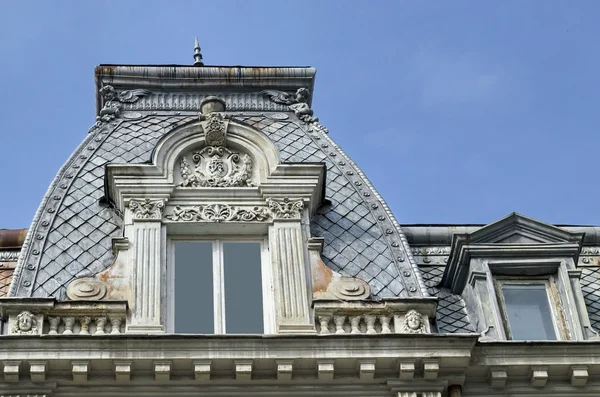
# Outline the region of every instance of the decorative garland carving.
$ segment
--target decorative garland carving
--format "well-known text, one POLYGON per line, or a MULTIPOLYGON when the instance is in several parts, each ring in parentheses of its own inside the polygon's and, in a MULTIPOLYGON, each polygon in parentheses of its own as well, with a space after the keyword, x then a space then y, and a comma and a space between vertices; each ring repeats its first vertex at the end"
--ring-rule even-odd
POLYGON ((11 331, 12 334, 29 335, 38 334, 37 321, 35 317, 31 312, 27 311, 22 311, 17 317, 16 322, 11 331))
POLYGON ((302 200, 292 201, 288 198, 284 198, 283 200, 278 200, 270 198, 267 201, 268 206, 272 214, 274 219, 300 219, 302 215, 304 204, 302 200))
POLYGON ((132 211, 135 219, 155 219, 160 220, 162 217, 162 212, 165 205, 165 200, 150 200, 152 199, 136 200, 132 199, 129 204, 129 207, 132 211))
POLYGON ((0 251, 0 262, 5 262, 3 261, 10 262, 14 262, 18 261, 19 257, 20 251, 0 251))
POLYGON ((277 90, 267 90, 261 91, 262 95, 268 96, 270 100, 278 104, 288 105, 289 109, 294 112, 298 119, 306 123, 318 123, 318 118, 313 118, 313 111, 308 104, 310 93, 307 88, 299 88, 294 95, 292 94, 277 90))
POLYGON ((99 280, 89 277, 76 279, 69 284, 66 293, 70 300, 102 300, 106 296, 107 288, 105 284, 99 280))
POLYGON ((237 221, 238 222, 263 221, 268 220, 270 216, 266 208, 257 206, 250 208, 232 206, 224 204, 209 204, 211 205, 197 206, 184 208, 180 206, 175 206, 172 213, 164 217, 170 220, 175 221, 192 222, 196 221, 223 222, 237 221))
POLYGON ((368 298, 371 294, 370 286, 364 281, 358 278, 342 277, 334 277, 328 287, 327 292, 339 299, 348 301, 353 300, 363 300, 368 298))
POLYGON ((99 90, 100 95, 104 98, 104 105, 96 119, 96 123, 90 128, 89 132, 92 132, 102 127, 106 123, 111 121, 118 117, 125 103, 135 103, 142 97, 149 95, 151 91, 144 89, 139 89, 123 91, 119 93, 110 85, 106 85, 99 90))
POLYGON ((241 155, 222 146, 207 146, 200 151, 194 152, 192 159, 196 165, 192 171, 185 156, 181 158, 180 164, 182 180, 181 187, 229 187, 254 186, 251 180, 252 174, 252 160, 247 154, 241 155))
POLYGON ((405 314, 403 322, 400 327, 400 332, 403 333, 419 334, 423 333, 427 333, 427 325, 423 317, 420 313, 415 310, 410 310, 405 314))

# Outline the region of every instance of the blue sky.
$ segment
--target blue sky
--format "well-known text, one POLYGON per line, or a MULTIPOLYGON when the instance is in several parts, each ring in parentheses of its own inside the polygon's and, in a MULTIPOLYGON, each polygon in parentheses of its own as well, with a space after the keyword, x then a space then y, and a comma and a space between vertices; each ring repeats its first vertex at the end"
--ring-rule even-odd
POLYGON ((313 108, 334 139, 359 164, 389 204, 401 224, 426 223, 489 223, 513 211, 550 223, 571 224, 600 224, 600 185, 597 180, 600 114, 600 25, 600 2, 592 1, 301 1, 226 1, 21 1, 4 4, 0 27, 0 228, 27 227, 56 171, 85 136, 95 117, 93 67, 99 64, 192 64, 194 34, 199 37, 206 65, 310 65, 318 68, 313 108))

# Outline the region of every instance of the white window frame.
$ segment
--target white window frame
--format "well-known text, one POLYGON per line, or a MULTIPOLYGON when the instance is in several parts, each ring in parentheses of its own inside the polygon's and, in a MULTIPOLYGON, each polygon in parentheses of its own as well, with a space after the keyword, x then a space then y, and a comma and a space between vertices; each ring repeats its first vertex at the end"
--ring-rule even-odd
POLYGON ((502 286, 507 285, 542 285, 545 287, 546 295, 552 318, 551 318, 555 333, 556 340, 569 340, 568 336, 566 332, 567 327, 564 318, 562 306, 558 292, 555 276, 539 277, 528 277, 528 279, 497 276, 494 279, 494 285, 498 304, 507 340, 514 340, 510 327, 510 323, 508 317, 508 313, 504 299, 504 295, 502 290, 502 286))
POLYGON ((175 242, 212 242, 213 282, 213 298, 214 334, 226 334, 226 314, 223 245, 224 242, 233 243, 259 243, 261 254, 261 283, 263 306, 263 334, 270 334, 275 333, 274 304, 274 293, 273 288, 268 239, 266 236, 204 236, 200 237, 196 236, 179 235, 167 237, 167 283, 167 311, 166 316, 167 332, 175 333, 175 293, 168 294, 168 291, 175 291, 175 242))

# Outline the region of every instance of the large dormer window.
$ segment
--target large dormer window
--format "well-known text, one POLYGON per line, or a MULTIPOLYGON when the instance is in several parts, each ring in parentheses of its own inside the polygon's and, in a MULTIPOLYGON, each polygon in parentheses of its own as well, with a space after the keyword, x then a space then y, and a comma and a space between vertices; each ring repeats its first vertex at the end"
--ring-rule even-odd
POLYGON ((202 240, 183 238, 172 238, 169 245, 170 254, 167 261, 168 287, 168 300, 170 307, 167 317, 170 331, 177 333, 212 334, 235 333, 250 334, 255 333, 260 334, 264 332, 262 269, 264 253, 267 245, 263 241, 250 239, 224 239, 202 240))
POLYGON ((132 246, 123 260, 130 264, 127 282, 131 287, 127 332, 169 332, 203 334, 210 333, 279 333, 316 332, 311 306, 309 260, 304 247, 309 236, 306 226, 311 216, 322 203, 326 167, 322 164, 281 164, 277 148, 263 133, 238 121, 225 111, 225 104, 217 98, 208 98, 202 102, 199 118, 164 136, 157 144, 150 164, 107 165, 107 197, 124 215, 124 235, 132 246))

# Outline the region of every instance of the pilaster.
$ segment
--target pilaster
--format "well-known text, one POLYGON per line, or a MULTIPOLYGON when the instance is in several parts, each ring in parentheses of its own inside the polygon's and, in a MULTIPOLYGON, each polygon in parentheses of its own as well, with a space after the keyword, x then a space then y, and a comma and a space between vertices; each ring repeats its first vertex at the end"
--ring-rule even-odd
POLYGON ((130 299, 131 318, 127 325, 127 332, 145 333, 160 332, 165 332, 165 316, 162 297, 165 284, 163 267, 164 259, 164 250, 161 248, 166 246, 166 235, 161 222, 164 200, 131 200, 125 219, 131 219, 131 227, 127 228, 129 240, 133 242, 130 272, 132 291, 132 295, 130 299))
POLYGON ((316 333, 314 318, 311 312, 311 299, 308 288, 310 277, 309 272, 308 258, 305 254, 305 246, 301 220, 304 210, 303 200, 290 200, 286 198, 282 200, 268 199, 268 204, 273 216, 274 221, 270 229, 269 243, 271 252, 275 298, 277 333, 316 333))

